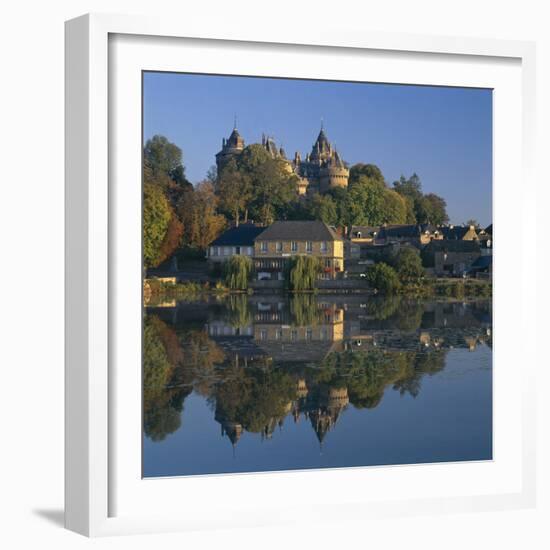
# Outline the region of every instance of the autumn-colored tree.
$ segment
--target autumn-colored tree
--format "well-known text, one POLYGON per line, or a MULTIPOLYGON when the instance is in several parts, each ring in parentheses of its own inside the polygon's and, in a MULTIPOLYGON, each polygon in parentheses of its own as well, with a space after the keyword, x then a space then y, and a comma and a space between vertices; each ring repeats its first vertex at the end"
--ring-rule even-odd
POLYGON ((173 210, 171 210, 171 218, 164 238, 158 252, 158 262, 159 264, 170 258, 181 245, 183 233, 183 225, 179 220, 173 210))
POLYGON ((178 213, 183 225, 183 243, 190 247, 203 250, 224 230, 226 223, 225 217, 217 213, 218 199, 214 191, 213 185, 209 181, 204 181, 196 186, 194 190, 185 192, 178 206, 178 213))

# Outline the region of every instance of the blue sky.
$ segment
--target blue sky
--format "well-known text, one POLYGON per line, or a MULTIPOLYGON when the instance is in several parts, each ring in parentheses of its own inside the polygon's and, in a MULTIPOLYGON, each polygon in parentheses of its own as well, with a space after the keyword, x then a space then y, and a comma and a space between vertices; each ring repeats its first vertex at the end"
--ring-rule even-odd
POLYGON ((144 140, 155 134, 163 134, 182 149, 187 176, 194 184, 204 178, 209 167, 213 165, 223 137, 229 137, 236 114, 239 131, 247 144, 260 141, 262 133, 273 136, 278 144, 282 144, 290 158, 297 149, 305 157, 317 137, 322 119, 328 137, 349 165, 361 162, 379 165, 389 185, 403 174, 409 177, 414 171, 421 177, 424 193, 433 192, 445 198, 452 223, 462 223, 472 218, 487 226, 492 220, 492 90, 478 89, 395 85, 164 73, 144 73, 144 140))

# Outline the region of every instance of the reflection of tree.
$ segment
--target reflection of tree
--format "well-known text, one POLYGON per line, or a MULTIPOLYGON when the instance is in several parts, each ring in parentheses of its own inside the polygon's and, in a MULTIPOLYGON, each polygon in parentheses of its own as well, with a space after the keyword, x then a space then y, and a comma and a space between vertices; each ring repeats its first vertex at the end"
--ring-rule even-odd
POLYGON ((241 294, 231 294, 225 299, 225 304, 227 308, 227 321, 232 327, 237 328, 250 325, 252 321, 252 317, 249 305, 249 301, 247 295, 241 294))
POLYGON ((360 353, 348 351, 340 353, 330 353, 314 376, 316 381, 328 384, 333 387, 347 386, 350 402, 357 408, 373 408, 380 402, 386 386, 393 384, 410 376, 414 371, 414 354, 403 352, 387 352, 374 350, 366 353, 360 353))
POLYGON ((178 429, 180 425, 184 399, 192 390, 185 388, 167 389, 172 380, 176 369, 182 358, 181 348, 175 332, 164 323, 157 316, 147 316, 144 321, 143 340, 143 393, 144 427, 145 434, 155 441, 161 440, 178 429))
POLYGON ((318 324, 320 317, 320 310, 318 305, 316 296, 311 294, 297 293, 299 294, 293 294, 290 299, 290 311, 293 325, 302 327, 307 326, 314 326, 318 324))
POLYGON ((416 331, 421 325, 422 317, 425 308, 422 303, 415 300, 409 300, 405 299, 401 296, 386 296, 384 297, 375 297, 369 300, 366 304, 366 311, 379 322, 383 322, 384 327, 397 329, 403 331, 416 331))
POLYGON ((216 403, 216 418, 221 422, 232 422, 241 424, 247 431, 269 435, 277 423, 289 413, 292 400, 296 397, 296 383, 290 375, 277 369, 242 368, 232 367, 223 370, 224 380, 215 386, 213 397, 216 403))

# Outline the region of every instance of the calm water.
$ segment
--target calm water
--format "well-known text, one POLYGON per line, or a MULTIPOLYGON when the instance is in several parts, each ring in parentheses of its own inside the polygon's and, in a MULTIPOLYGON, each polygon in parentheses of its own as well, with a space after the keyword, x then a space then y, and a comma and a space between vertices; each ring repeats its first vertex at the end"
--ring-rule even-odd
POLYGON ((450 303, 349 296, 276 296, 234 296, 193 301, 168 302, 147 308, 144 329, 144 426, 143 471, 145 477, 471 460, 492 459, 492 328, 491 301, 450 303))

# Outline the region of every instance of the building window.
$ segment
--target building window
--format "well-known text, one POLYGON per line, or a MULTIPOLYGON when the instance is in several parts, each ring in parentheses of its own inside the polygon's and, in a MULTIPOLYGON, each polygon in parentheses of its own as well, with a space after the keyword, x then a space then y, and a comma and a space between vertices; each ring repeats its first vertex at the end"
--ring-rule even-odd
POLYGON ((313 336, 313 332, 311 328, 308 328, 306 331, 306 339, 307 341, 311 341, 313 336))
POLYGON ((277 242, 276 245, 276 251, 278 252, 282 252, 283 250, 283 243, 281 242, 277 242))
POLYGON ((276 340, 282 340, 283 334, 283 333, 282 329, 277 329, 276 332, 276 340))
POLYGON ((307 241, 306 244, 306 252, 312 252, 313 248, 313 243, 311 241, 307 241))
POLYGON ((325 240, 324 242, 321 242, 321 251, 322 253, 326 253, 328 250, 328 244, 325 240))
POLYGON ((212 255, 214 256, 218 256, 218 247, 216 246, 214 247, 212 247, 212 255))
POLYGON ((235 253, 236 255, 240 255, 241 253, 241 248, 242 247, 239 246, 235 247, 235 253))
POLYGON ((298 338, 298 334, 297 330, 292 330, 291 333, 291 339, 292 341, 296 341, 298 338))
POLYGON ((223 255, 226 256, 230 254, 230 249, 227 247, 223 247, 223 255))
POLYGON ((298 243, 296 241, 292 241, 291 244, 291 251, 293 252, 297 252, 298 250, 298 243))
POLYGON ((331 268, 331 261, 330 259, 326 259, 324 263, 325 263, 325 268, 331 268))
POLYGON ((261 242, 261 252, 263 253, 267 253, 268 249, 268 243, 266 242, 261 242))
POLYGON ((263 328, 260 332, 260 340, 264 341, 267 340, 267 330, 263 330, 263 328))

